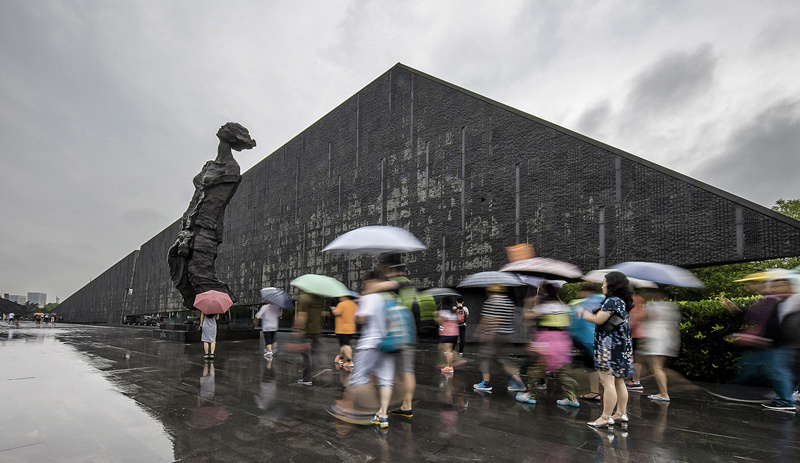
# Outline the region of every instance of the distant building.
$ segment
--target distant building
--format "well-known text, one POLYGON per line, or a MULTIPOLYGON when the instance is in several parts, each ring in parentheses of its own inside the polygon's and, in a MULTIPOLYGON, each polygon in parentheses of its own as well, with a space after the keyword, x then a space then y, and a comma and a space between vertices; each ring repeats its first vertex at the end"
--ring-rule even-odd
POLYGON ((20 305, 25 305, 27 300, 25 296, 15 295, 11 295, 8 297, 8 301, 9 300, 16 303, 20 305))
POLYGON ((47 295, 44 293, 28 292, 27 295, 28 302, 34 303, 43 308, 46 304, 47 295))

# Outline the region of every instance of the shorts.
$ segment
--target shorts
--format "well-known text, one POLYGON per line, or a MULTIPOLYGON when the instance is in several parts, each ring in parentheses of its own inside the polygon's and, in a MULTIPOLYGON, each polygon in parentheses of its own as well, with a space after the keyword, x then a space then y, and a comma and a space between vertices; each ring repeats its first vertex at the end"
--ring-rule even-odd
POLYGON ((339 342, 339 346, 341 347, 346 345, 349 346, 351 340, 352 334, 336 334, 337 338, 339 342))
POLYGON ((413 345, 409 347, 405 348, 396 356, 396 373, 401 375, 408 374, 415 374, 414 368, 415 356, 415 350, 413 345))
POLYGON ((451 344, 455 345, 458 339, 458 336, 440 336, 440 343, 447 344, 451 344))
POLYGON ((270 345, 274 343, 275 336, 276 332, 274 331, 262 331, 262 332, 265 342, 266 345, 270 345))
POLYGON ((394 379, 395 369, 395 360, 399 360, 400 357, 395 358, 394 354, 387 353, 376 348, 365 349, 357 350, 354 370, 350 378, 349 387, 356 387, 368 383, 371 378, 371 373, 374 373, 379 388, 392 388, 394 379))

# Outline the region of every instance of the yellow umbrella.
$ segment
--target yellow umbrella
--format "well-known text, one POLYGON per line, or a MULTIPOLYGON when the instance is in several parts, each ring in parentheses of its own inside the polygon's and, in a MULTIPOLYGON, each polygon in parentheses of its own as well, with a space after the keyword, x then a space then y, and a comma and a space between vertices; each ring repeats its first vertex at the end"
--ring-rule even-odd
POLYGON ((734 280, 734 282, 768 281, 779 278, 798 277, 798 273, 792 271, 787 269, 777 268, 776 269, 772 269, 747 275, 743 279, 734 280))

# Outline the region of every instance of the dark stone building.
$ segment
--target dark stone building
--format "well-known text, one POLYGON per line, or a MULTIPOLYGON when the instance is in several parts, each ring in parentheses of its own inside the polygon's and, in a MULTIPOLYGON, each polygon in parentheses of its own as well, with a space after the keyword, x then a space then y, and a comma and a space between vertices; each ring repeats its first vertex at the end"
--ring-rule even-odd
MULTIPOLYGON (((408 272, 419 288, 454 285, 471 272, 500 268, 506 261, 505 246, 523 242, 533 243, 538 255, 572 262, 585 271, 629 260, 657 261, 682 266, 698 266, 800 255, 800 223, 771 210, 556 125, 398 64, 246 172, 226 212, 225 235, 217 263, 218 276, 239 296, 239 304, 257 304, 259 288, 272 285, 290 290, 289 281, 304 273, 325 273, 356 288, 361 274, 375 263, 372 256, 323 255, 321 249, 339 234, 364 225, 387 224, 407 228, 428 246, 427 251, 410 254, 408 272)), ((177 221, 63 302, 57 311, 69 321, 120 323, 123 314, 142 314, 181 309, 181 298, 172 286, 165 257, 179 230, 177 221)))

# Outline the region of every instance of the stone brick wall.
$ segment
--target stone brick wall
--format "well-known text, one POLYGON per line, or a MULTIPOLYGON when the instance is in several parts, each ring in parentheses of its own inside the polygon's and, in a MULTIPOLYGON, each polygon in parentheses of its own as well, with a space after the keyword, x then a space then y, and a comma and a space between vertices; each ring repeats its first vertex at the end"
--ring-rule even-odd
MULTIPOLYGON (((360 276, 375 264, 372 256, 323 255, 321 249, 340 234, 364 225, 387 224, 407 228, 428 246, 428 250, 408 255, 408 274, 419 287, 454 286, 469 273, 500 268, 506 261, 505 247, 520 242, 532 242, 538 255, 569 261, 586 271, 628 260, 649 260, 687 266, 800 255, 800 224, 772 211, 626 153, 398 64, 245 173, 240 187, 227 209, 224 243, 219 249, 217 273, 238 294, 240 304, 256 304, 260 287, 274 286, 292 290, 288 282, 304 273, 323 273, 339 279, 356 291, 360 276)), ((94 281, 61 304, 83 314, 80 318, 116 322, 120 313, 141 314, 181 308, 180 298, 169 277, 165 254, 177 235, 177 222, 140 247, 132 280, 133 293, 123 301, 117 296, 132 264, 128 257, 107 271, 116 276, 94 281)), ((197 159, 198 171, 206 159, 197 159)))

